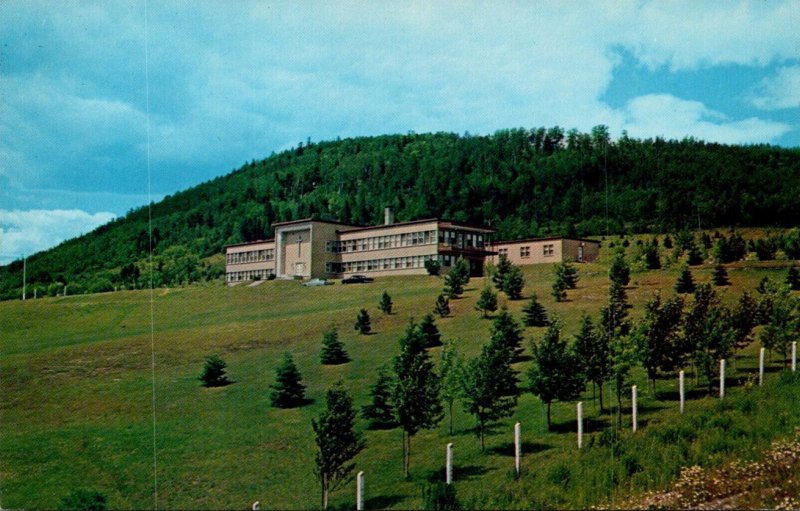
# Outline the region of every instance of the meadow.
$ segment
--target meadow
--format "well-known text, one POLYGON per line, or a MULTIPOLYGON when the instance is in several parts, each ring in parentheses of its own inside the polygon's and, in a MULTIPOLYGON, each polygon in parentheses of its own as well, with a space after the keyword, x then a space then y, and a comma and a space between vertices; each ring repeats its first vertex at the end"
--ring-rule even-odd
MULTIPOLYGON (((443 284, 439 276, 381 277, 372 284, 307 288, 294 281, 270 281, 257 286, 226 287, 220 282, 174 288, 0 302, 0 506, 8 508, 56 508, 64 495, 77 488, 94 488, 107 496, 110 508, 247 508, 258 499, 264 508, 318 508, 321 493, 312 472, 315 449, 311 421, 324 407, 324 391, 335 381, 342 380, 359 408, 368 402, 368 390, 381 366, 389 365, 399 350, 398 341, 409 321, 430 312, 443 284), (282 354, 291 351, 307 386, 308 406, 286 410, 269 407, 269 387, 282 354), (352 361, 340 366, 323 366, 318 362, 323 330, 336 326, 352 361), (224 358, 232 385, 209 390, 197 380, 205 357, 215 352, 224 358), (370 310, 373 334, 360 337, 352 326, 361 307, 370 310), (384 289, 393 297, 395 313, 386 316, 377 309, 384 289)), ((454 434, 449 436, 446 418, 437 429, 413 437, 410 480, 403 479, 401 430, 370 430, 359 420, 367 444, 355 463, 365 474, 367 508, 421 508, 423 485, 443 478, 445 444, 454 442, 456 487, 459 500, 468 508, 583 507, 613 503, 632 494, 666 487, 686 465, 717 466, 734 458, 756 459, 774 438, 788 437, 800 423, 798 379, 781 371, 781 362, 770 359, 764 388, 751 384, 759 345, 757 341, 741 352, 729 374, 726 400, 706 395, 706 383, 687 377, 689 399, 684 415, 678 413, 676 376, 670 373, 657 382, 655 396, 641 369, 633 374, 640 389, 639 432, 630 433, 628 401, 623 404, 621 430, 612 415, 600 415, 588 387, 582 398, 589 420, 585 448, 578 452, 575 441, 575 402, 553 404, 553 431, 547 430, 544 404, 524 391, 513 416, 492 427, 483 453, 473 430, 474 420, 455 405, 454 434), (513 423, 522 422, 523 474, 517 481, 513 469, 513 423)), ((580 280, 566 302, 556 303, 550 295, 551 265, 524 267, 526 297, 535 291, 548 311, 564 320, 564 335, 571 339, 584 312, 596 317, 607 299, 608 251, 598 262, 578 265, 580 280)), ((462 298, 451 301, 451 316, 435 319, 444 339, 456 339, 462 354, 474 357, 489 337, 490 322, 474 308, 485 279, 473 277, 462 298)), ((767 263, 745 262, 727 265, 732 286, 718 289, 725 302, 732 303, 744 289, 754 289, 763 276, 783 281, 788 261, 767 263)), ((627 290, 634 320, 642 315, 643 304, 658 291, 668 297, 679 272, 676 265, 663 270, 634 272, 627 290)), ((355 482, 331 495, 331 508, 353 508, 355 499, 355 482)), ((713 265, 692 268, 696 282, 710 282, 713 265)), ((518 320, 526 300, 509 302, 500 296, 518 320)), ((541 338, 543 328, 526 328, 526 339, 541 338)), ((529 360, 515 364, 524 385, 529 360)), ((431 355, 437 362, 441 348, 432 348, 431 355)), ((614 402, 608 389, 605 403, 614 402)))

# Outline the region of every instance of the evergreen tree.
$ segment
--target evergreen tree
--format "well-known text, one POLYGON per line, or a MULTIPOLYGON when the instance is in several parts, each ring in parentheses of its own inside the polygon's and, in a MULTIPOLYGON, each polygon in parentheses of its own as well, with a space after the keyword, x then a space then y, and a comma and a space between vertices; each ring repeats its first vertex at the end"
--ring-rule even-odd
POLYGON ((662 304, 660 296, 656 296, 645 305, 645 315, 636 332, 634 337, 639 359, 653 385, 653 390, 655 394, 655 383, 659 371, 671 371, 682 364, 682 351, 678 342, 683 312, 683 300, 679 297, 673 297, 662 304))
POLYGON ((561 302, 567 300, 567 291, 566 293, 567 285, 563 279, 563 275, 557 272, 552 287, 551 293, 554 298, 557 302, 561 302))
POLYGON ((726 286, 730 284, 727 272, 724 266, 717 264, 713 275, 713 282, 715 286, 726 286))
POLYGON ((392 312, 393 303, 391 298, 387 291, 384 291, 382 295, 381 299, 379 303, 379 309, 385 314, 390 315, 392 312))
POLYGON ((205 387, 214 387, 227 385, 229 382, 225 373, 225 369, 228 365, 217 355, 215 354, 206 358, 203 369, 199 379, 205 387))
POLYGON ((482 312, 483 317, 486 318, 487 316, 487 312, 493 312, 497 310, 497 297, 495 293, 487 286, 482 291, 480 295, 476 305, 476 309, 482 312))
POLYGON ((676 282, 675 287, 675 291, 680 294, 689 294, 695 292, 695 284, 691 272, 688 267, 684 267, 681 272, 676 282))
POLYGON ((450 298, 457 298, 463 293, 464 287, 470 280, 470 271, 469 262, 462 257, 459 257, 456 262, 445 276, 445 284, 444 293, 450 298))
POLYGON ((437 298, 437 300, 434 308, 434 312, 443 318, 450 314, 449 300, 446 295, 440 294, 437 298))
POLYGON ((505 291, 506 281, 508 275, 512 268, 512 264, 508 259, 507 254, 500 254, 498 263, 495 268, 494 273, 491 278, 495 286, 498 291, 505 291))
POLYGON ((510 300, 519 300, 522 296, 522 292, 525 283, 522 271, 518 266, 512 266, 512 267, 506 277, 504 291, 510 300))
POLYGON ((72 491, 61 499, 58 509, 69 511, 105 511, 108 507, 106 496, 102 493, 95 490, 88 490, 83 488, 72 491))
POLYGON ((485 430, 492 422, 511 415, 517 402, 517 393, 509 390, 516 387, 516 379, 506 352, 502 350, 495 349, 490 343, 483 347, 480 355, 468 363, 464 376, 463 397, 466 411, 474 416, 478 422, 476 432, 479 438, 482 452, 485 447, 485 430))
POLYGON ((664 248, 669 249, 673 248, 673 244, 672 239, 668 234, 664 239, 663 244, 664 248))
POLYGON ((540 327, 547 326, 548 320, 546 311, 542 304, 538 300, 537 294, 533 293, 530 300, 531 301, 522 308, 525 325, 528 326, 540 327))
POLYGON ((440 367, 441 389, 441 396, 443 401, 447 404, 449 421, 449 434, 453 435, 453 408, 454 402, 462 396, 465 374, 464 361, 458 352, 456 343, 451 340, 445 343, 441 353, 440 367))
POLYGON ((436 325, 432 314, 429 313, 424 316, 419 324, 419 328, 424 340, 424 344, 426 348, 436 347, 442 345, 441 336, 437 326, 436 325))
POLYGON ((574 289, 577 287, 578 275, 577 269, 570 261, 564 261, 555 265, 556 278, 562 280, 567 290, 568 289, 574 289))
POLYGON ((518 360, 523 351, 522 344, 523 337, 522 330, 519 325, 509 312, 506 306, 500 308, 500 313, 494 318, 490 333, 490 337, 492 345, 506 350, 509 356, 510 361, 518 360))
POLYGON ((533 362, 528 375, 531 392, 542 400, 547 406, 547 419, 548 429, 551 429, 551 405, 554 400, 566 401, 576 399, 584 388, 585 383, 580 372, 575 370, 578 364, 575 355, 568 350, 566 342, 560 338, 561 324, 556 320, 551 322, 542 340, 538 343, 532 343, 531 347, 533 358, 533 362))
POLYGON ((358 315, 355 323, 354 328, 357 331, 362 335, 366 335, 370 333, 371 329, 371 321, 368 313, 366 309, 361 309, 358 315))
POLYGON ((393 392, 393 403, 396 420, 403 430, 403 450, 404 454, 403 473, 408 479, 410 466, 411 440, 420 429, 432 429, 443 419, 443 413, 440 392, 440 379, 433 369, 433 365, 425 348, 425 341, 418 327, 412 321, 400 342, 401 350, 394 363, 396 377, 393 392))
POLYGON ((786 283, 792 291, 800 290, 800 275, 796 267, 792 266, 788 271, 786 279, 786 283))
POLYGON ((580 329, 575 338, 575 353, 585 380, 599 388, 600 413, 604 412, 603 399, 603 386, 611 374, 611 363, 607 339, 595 329, 590 318, 587 314, 583 314, 580 329))
POLYGON ((340 381, 326 392, 326 408, 320 415, 318 419, 312 419, 312 428, 315 434, 315 440, 317 448, 314 473, 321 485, 322 508, 327 510, 329 494, 351 479, 354 466, 352 459, 363 450, 365 443, 361 434, 357 432, 354 428, 356 414, 353 408, 352 399, 343 387, 340 381))
POLYGON ((694 266, 702 264, 703 258, 701 253, 693 238, 692 237, 690 243, 687 249, 688 256, 687 257, 687 261, 690 266, 694 266))
POLYGON ((394 383, 385 368, 381 367, 379 370, 376 382, 370 388, 370 404, 364 406, 361 412, 361 416, 368 421, 368 427, 371 429, 379 429, 395 427, 396 425, 391 399, 394 383))
MULTIPOLYGON (((661 263, 660 261, 658 247, 656 243, 651 243, 646 245, 645 244, 643 256, 646 268, 650 270, 655 270, 661 268, 661 263)), ((657 242, 657 240, 655 239, 652 241, 657 242)))
POLYGON ((609 276, 610 280, 617 283, 623 287, 628 285, 630 281, 630 268, 624 257, 624 251, 619 250, 615 252, 609 271, 609 276))
POLYGON ((349 362, 349 357, 344 348, 344 346, 338 336, 338 332, 335 327, 331 327, 330 329, 324 332, 322 342, 323 347, 320 356, 321 363, 325 365, 335 365, 349 362))
POLYGON ((283 360, 276 370, 276 381, 270 385, 271 391, 270 396, 271 406, 279 408, 290 408, 299 406, 305 402, 305 386, 301 382, 301 375, 294 362, 291 354, 287 352, 283 355, 283 360))

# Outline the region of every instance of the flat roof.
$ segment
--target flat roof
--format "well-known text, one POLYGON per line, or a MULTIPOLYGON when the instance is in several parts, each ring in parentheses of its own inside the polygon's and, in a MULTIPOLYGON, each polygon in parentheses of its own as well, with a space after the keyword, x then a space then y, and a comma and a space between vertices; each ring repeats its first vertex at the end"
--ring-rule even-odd
POLYGON ((311 217, 307 218, 289 221, 275 222, 272 225, 273 227, 280 226, 295 224, 312 222, 323 223, 335 225, 349 226, 350 225, 341 222, 325 220, 318 219, 311 217))
POLYGON ((489 233, 494 232, 494 230, 445 220, 441 220, 436 218, 425 219, 402 222, 397 222, 389 224, 384 224, 372 226, 354 227, 349 229, 337 230, 337 233, 347 233, 382 229, 434 222, 445 228, 449 227, 467 229, 485 233, 489 233))
POLYGON ((577 238, 561 236, 555 236, 551 237, 529 238, 522 239, 493 241, 486 243, 492 246, 504 244, 512 244, 528 242, 550 241, 559 240, 569 240, 593 243, 600 244, 600 241, 582 238, 577 238))
POLYGON ((228 245, 225 246, 226 250, 228 248, 243 246, 252 245, 263 243, 274 243, 275 239, 273 237, 272 239, 264 240, 259 240, 234 244, 228 245))

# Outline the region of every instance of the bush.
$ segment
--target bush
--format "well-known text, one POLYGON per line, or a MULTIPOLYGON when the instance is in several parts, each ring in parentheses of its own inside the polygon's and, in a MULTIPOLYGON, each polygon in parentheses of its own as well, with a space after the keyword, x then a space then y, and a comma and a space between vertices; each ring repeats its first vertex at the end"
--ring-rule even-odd
POLYGON ((103 511, 107 509, 107 499, 105 495, 95 490, 79 489, 74 491, 62 498, 59 505, 59 509, 75 511, 103 511))
POLYGON ((441 266, 440 262, 435 259, 429 259, 424 262, 424 266, 429 275, 434 276, 438 276, 440 272, 441 266))

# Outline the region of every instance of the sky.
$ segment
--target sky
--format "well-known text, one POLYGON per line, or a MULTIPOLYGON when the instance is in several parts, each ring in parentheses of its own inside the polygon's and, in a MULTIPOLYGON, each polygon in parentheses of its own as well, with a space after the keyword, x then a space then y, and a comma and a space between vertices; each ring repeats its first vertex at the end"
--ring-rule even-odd
POLYGON ((164 1, 60 2, 4 0, 0 3, 0 200, 0 265, 60 243, 136 208, 303 142, 385 133, 438 132, 489 134, 499 129, 561 126, 586 131, 599 124, 607 124, 614 139, 625 130, 631 137, 695 138, 722 143, 800 145, 800 1, 706 2, 659 1, 559 2, 552 1, 268 2, 164 1))

